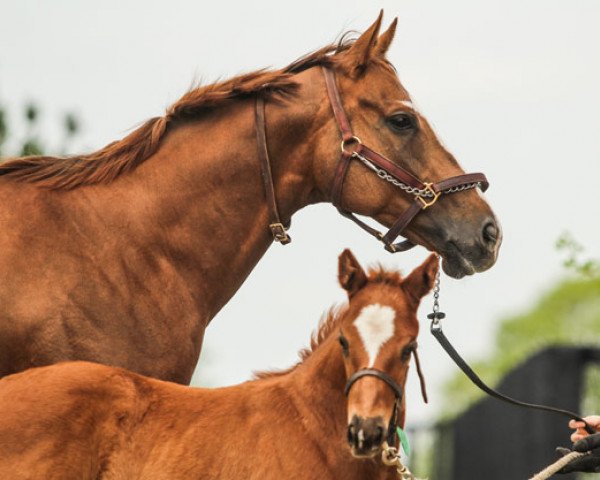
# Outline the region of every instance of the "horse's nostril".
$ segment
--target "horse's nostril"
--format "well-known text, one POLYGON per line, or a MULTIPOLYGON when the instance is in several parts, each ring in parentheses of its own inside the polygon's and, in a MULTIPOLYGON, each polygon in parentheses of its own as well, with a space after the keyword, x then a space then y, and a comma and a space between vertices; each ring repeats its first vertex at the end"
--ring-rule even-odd
POLYGON ((494 244, 497 242, 499 233, 498 228, 495 223, 490 221, 484 226, 482 234, 483 238, 486 242, 494 244))
POLYGON ((349 425, 347 431, 347 439, 350 444, 354 444, 356 439, 355 430, 353 425, 349 425))
POLYGON ((378 426, 374 437, 374 443, 375 445, 379 445, 382 443, 383 439, 383 434, 384 432, 382 427, 380 426, 378 426))

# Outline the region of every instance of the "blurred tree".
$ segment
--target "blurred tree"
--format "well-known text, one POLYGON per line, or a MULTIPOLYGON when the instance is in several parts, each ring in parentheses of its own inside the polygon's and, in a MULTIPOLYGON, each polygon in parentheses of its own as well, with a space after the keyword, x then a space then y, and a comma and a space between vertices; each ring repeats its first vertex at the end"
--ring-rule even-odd
MULTIPOLYGON (((557 242, 557 248, 568 255, 563 265, 572 273, 539 299, 529 311, 502 321, 499 326, 493 351, 489 358, 472 364, 475 371, 488 383, 493 386, 506 374, 536 351, 551 345, 600 345, 600 263, 596 260, 579 260, 584 250, 569 234, 563 234, 557 242)), ((460 371, 445 386, 446 409, 443 413, 443 418, 452 418, 484 395, 478 389, 471 385, 469 381, 460 371)), ((600 410, 600 369, 591 367, 586 375, 587 388, 583 407, 586 415, 600 410)))
MULTIPOLYGON (((42 155, 46 149, 39 133, 41 112, 37 104, 31 102, 25 105, 23 112, 23 117, 25 125, 25 136, 18 144, 13 152, 5 152, 5 146, 7 141, 14 130, 8 127, 8 116, 6 108, 0 105, 0 158, 5 156, 16 155, 24 156, 35 155, 42 155)), ((80 123, 78 117, 73 113, 69 112, 64 115, 62 124, 64 135, 60 147, 56 150, 62 154, 66 154, 70 145, 80 130, 80 123)))
POLYGON ((20 156, 39 155, 43 154, 43 150, 36 132, 37 128, 37 123, 39 119, 39 109, 34 103, 28 103, 25 108, 25 118, 27 126, 26 136, 21 149, 20 156))

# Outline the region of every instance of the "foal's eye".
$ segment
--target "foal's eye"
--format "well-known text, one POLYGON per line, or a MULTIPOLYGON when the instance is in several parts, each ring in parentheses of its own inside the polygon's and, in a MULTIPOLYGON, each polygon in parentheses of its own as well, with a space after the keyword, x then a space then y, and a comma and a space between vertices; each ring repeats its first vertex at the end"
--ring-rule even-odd
POLYGON ((349 344, 346 338, 341 334, 340 334, 339 338, 339 342, 342 348, 343 352, 344 355, 347 356, 349 352, 349 344))
POLYGON ((394 131, 399 132, 406 132, 412 130, 416 127, 416 121, 412 114, 404 113, 397 113, 387 118, 387 121, 389 125, 394 131))

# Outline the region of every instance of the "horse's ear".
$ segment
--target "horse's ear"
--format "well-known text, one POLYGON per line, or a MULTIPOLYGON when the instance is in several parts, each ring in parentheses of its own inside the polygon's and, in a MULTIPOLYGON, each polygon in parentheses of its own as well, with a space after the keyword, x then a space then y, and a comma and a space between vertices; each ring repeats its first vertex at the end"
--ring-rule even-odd
POLYGON ((381 10, 377 19, 355 42, 345 54, 345 63, 349 70, 352 76, 360 75, 368 64, 373 55, 377 40, 383 16, 383 10, 381 10))
POLYGON ((390 25, 388 29, 378 38, 375 49, 375 55, 381 57, 385 56, 386 53, 389 48, 392 41, 395 35, 398 20, 397 16, 390 25))
POLYGON ((417 304, 419 304, 422 298, 433 288, 439 267, 438 257, 433 253, 418 267, 409 274, 402 282, 402 287, 412 300, 417 304))
POLYGON ((349 249, 345 249, 339 257, 338 264, 338 279, 342 287, 347 291, 349 296, 351 296, 363 287, 367 282, 367 275, 352 253, 349 249))

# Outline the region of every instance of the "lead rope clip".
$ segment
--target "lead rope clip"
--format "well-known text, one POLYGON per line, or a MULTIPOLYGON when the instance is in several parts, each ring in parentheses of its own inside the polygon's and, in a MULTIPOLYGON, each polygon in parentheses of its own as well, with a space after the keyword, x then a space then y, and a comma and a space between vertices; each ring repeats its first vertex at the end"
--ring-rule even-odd
MULTIPOLYGON (((445 313, 440 311, 439 298, 440 294, 441 274, 440 272, 441 268, 438 268, 435 281, 433 293, 434 300, 432 309, 432 313, 428 314, 427 318, 431 320, 431 330, 442 330, 441 321, 446 317, 445 313)), ((438 262, 440 262, 440 257, 438 254, 438 262)))
POLYGON ((402 480, 415 480, 415 478, 406 465, 403 464, 401 460, 400 454, 397 448, 389 446, 385 441, 383 445, 382 456, 382 462, 386 465, 391 467, 395 467, 397 472, 399 476, 402 480))

